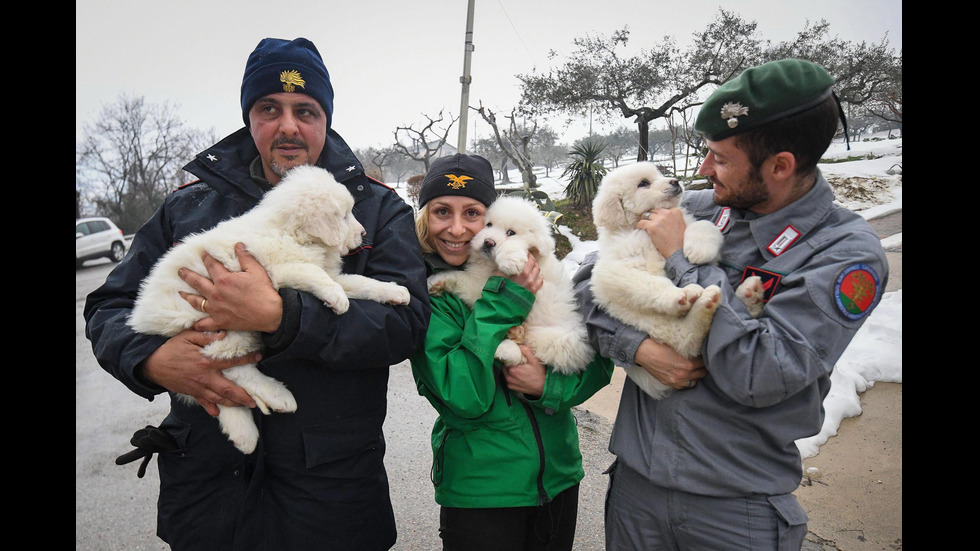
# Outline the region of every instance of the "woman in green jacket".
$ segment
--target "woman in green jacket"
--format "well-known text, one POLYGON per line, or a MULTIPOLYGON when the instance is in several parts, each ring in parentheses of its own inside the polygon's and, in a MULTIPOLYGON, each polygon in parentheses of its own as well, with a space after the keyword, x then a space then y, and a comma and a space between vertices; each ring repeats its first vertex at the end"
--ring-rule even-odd
MULTIPOLYGON (((531 349, 521 346, 529 362, 508 368, 494 362, 494 352, 510 328, 523 322, 543 281, 532 256, 523 273, 512 277, 492 276, 472 309, 452 293, 431 297, 432 312, 424 347, 410 360, 419 391, 439 412, 431 437, 433 456, 431 476, 440 510, 440 533, 444 550, 571 550, 574 539, 579 483, 584 476, 576 423, 571 408, 583 402, 611 380, 613 362, 597 355, 583 372, 573 375, 558 374, 535 358, 531 349)), ((433 161, 420 190, 416 227, 430 273, 459 268, 467 261, 470 240, 483 226, 483 214, 496 197, 491 165, 479 156, 458 154, 433 161)))

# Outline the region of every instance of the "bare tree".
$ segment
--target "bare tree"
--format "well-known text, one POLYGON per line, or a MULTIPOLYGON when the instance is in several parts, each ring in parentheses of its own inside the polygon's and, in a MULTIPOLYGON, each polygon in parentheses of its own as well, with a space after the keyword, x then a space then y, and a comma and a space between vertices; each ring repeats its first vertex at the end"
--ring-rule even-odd
POLYGON ((517 124, 517 108, 512 109, 510 115, 504 116, 510 122, 502 131, 499 126, 495 115, 490 109, 483 106, 481 100, 479 108, 469 107, 479 113, 485 122, 489 124, 493 130, 495 138, 502 151, 521 173, 525 191, 529 192, 537 187, 536 176, 533 171, 533 164, 531 156, 531 141, 537 130, 537 121, 533 119, 530 128, 525 123, 517 124))
POLYGON ((168 192, 193 178, 181 168, 211 137, 202 132, 187 129, 170 106, 146 104, 143 97, 131 98, 121 95, 116 103, 105 106, 94 125, 84 127, 84 137, 76 152, 76 185, 95 207, 96 213, 110 217, 127 233, 135 231, 163 201, 168 192))
POLYGON ((430 159, 440 155, 446 145, 448 133, 459 117, 453 118, 450 113, 450 123, 443 129, 437 127, 444 119, 443 111, 440 111, 436 119, 424 114, 422 115, 429 121, 418 130, 413 126, 398 126, 394 132, 395 142, 394 149, 409 159, 421 162, 427 172, 430 164, 430 159), (408 143, 403 143, 403 138, 408 143))
POLYGON ((499 143, 496 138, 487 137, 473 140, 469 147, 470 151, 487 159, 500 175, 500 184, 506 184, 510 183, 508 171, 509 163, 509 158, 503 151, 499 143))
POLYGON ((355 155, 360 159, 362 163, 368 166, 365 170, 366 174, 373 178, 383 182, 385 181, 385 169, 389 167, 393 158, 398 154, 392 146, 384 147, 378 147, 372 146, 362 150, 359 149, 354 151, 355 155))
MULTIPOLYGON (((691 178, 696 175, 702 159, 701 150, 703 143, 703 137, 693 128, 693 113, 689 110, 675 112, 667 118, 670 140, 668 144, 671 151, 672 164, 669 170, 670 174, 680 178, 691 178), (683 166, 677 166, 678 160, 686 164, 683 166), (680 119, 678 124, 675 119, 680 119)), ((661 172, 667 173, 662 167, 661 172)))

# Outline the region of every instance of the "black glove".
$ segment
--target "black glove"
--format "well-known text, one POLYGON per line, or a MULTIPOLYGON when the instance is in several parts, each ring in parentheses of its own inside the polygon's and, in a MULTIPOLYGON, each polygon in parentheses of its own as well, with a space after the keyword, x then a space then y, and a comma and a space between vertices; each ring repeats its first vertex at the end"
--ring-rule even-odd
POLYGON ((177 442, 168 432, 156 427, 148 426, 135 432, 130 442, 137 448, 116 458, 115 463, 119 465, 125 465, 138 459, 143 458, 138 470, 138 477, 141 478, 145 475, 146 467, 154 453, 173 453, 179 449, 177 442))

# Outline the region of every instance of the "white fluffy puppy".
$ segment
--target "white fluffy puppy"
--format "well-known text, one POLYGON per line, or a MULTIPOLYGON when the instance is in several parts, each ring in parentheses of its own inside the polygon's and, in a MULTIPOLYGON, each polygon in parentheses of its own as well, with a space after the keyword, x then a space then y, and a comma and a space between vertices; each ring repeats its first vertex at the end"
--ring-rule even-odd
POLYGON ((523 362, 518 342, 522 342, 532 348, 539 359, 559 372, 567 374, 582 371, 593 358, 594 352, 589 342, 583 319, 578 313, 570 279, 565 277, 561 263, 555 255, 555 244, 550 223, 535 204, 519 197, 503 196, 490 205, 485 216, 485 227, 472 238, 469 257, 464 269, 440 272, 429 277, 429 293, 452 292, 471 307, 480 296, 487 279, 498 270, 507 275, 519 274, 526 264, 529 250, 533 253, 543 279, 530 312, 522 325, 514 329, 498 347, 495 356, 508 366, 523 362))
MULTIPOLYGON (((638 162, 609 172, 602 180, 593 203, 593 218, 598 231, 598 259, 593 269, 590 283, 596 302, 615 318, 647 333, 655 340, 670 346, 682 355, 689 358, 698 355, 721 297, 720 287, 712 285, 705 289, 694 283, 679 289, 664 273, 666 260, 652 244, 647 232, 634 228, 644 213, 659 208, 679 207, 683 189, 677 180, 664 177, 651 162, 638 162)), ((724 237, 710 221, 695 221, 685 212, 684 256, 694 264, 717 263, 724 237)), ((643 390, 657 399, 666 397, 672 389, 661 383, 639 366, 623 366, 632 380, 643 390)), ((739 288, 738 294, 756 315, 762 306, 763 292, 760 278, 748 278, 739 288)))
MULTIPOLYGON (((361 245, 364 229, 352 214, 354 201, 349 191, 326 170, 310 166, 293 168, 251 211, 238 217, 226 220, 206 232, 190 235, 163 255, 143 281, 128 324, 138 332, 167 336, 176 335, 207 315, 193 307, 179 295, 178 291, 196 292, 176 274, 181 266, 206 275, 202 257, 205 251, 233 272, 242 270, 233 249, 240 241, 266 270, 275 288, 288 287, 312 293, 340 315, 349 309, 349 298, 366 299, 388 304, 407 304, 410 298, 408 290, 392 282, 382 282, 359 275, 341 273, 343 255, 361 245)), ((252 396, 263 413, 296 411, 297 404, 291 392, 280 382, 261 373, 254 363, 223 370, 224 376, 239 385, 252 396)), ((258 431, 249 408, 219 406, 218 422, 235 446, 246 454, 254 451, 258 438, 258 431)), ((202 352, 210 358, 234 358, 262 348, 258 332, 228 331, 225 337, 206 346, 202 352)))

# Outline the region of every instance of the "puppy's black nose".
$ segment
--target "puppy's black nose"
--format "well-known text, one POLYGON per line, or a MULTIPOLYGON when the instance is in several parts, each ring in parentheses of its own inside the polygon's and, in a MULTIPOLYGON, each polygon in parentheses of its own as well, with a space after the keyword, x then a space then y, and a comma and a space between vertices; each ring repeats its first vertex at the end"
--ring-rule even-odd
POLYGON ((485 250, 489 250, 495 247, 495 241, 491 238, 486 238, 484 242, 483 247, 485 250))

